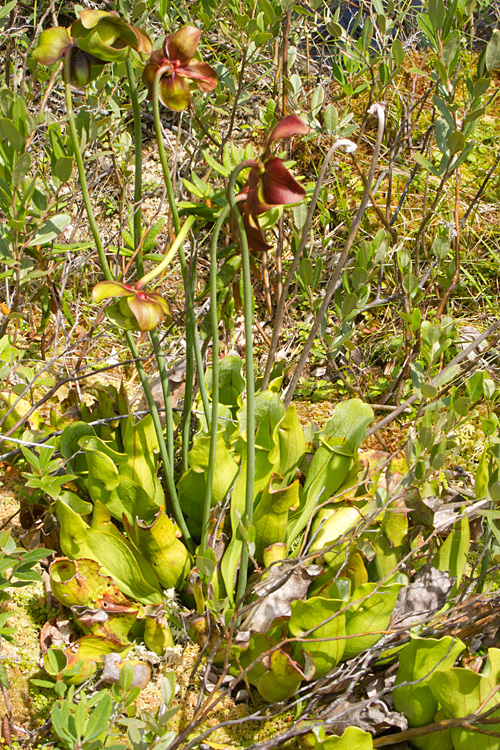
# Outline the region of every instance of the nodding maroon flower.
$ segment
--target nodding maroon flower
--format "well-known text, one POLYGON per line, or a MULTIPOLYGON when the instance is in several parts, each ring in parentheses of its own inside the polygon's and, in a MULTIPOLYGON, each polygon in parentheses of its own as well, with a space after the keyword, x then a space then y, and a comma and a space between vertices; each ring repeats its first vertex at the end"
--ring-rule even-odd
POLYGON ((243 208, 243 220, 250 248, 256 252, 263 252, 268 250, 273 246, 266 242, 264 235, 259 223, 258 217, 267 211, 275 207, 285 205, 291 205, 301 202, 305 196, 305 190, 295 179, 285 166, 282 160, 271 155, 271 146, 276 140, 296 134, 305 134, 309 133, 309 127, 297 115, 291 115, 286 117, 274 126, 267 138, 264 151, 261 158, 257 160, 249 160, 247 165, 251 167, 244 191, 239 197, 244 199, 243 208))
POLYGON ((194 26, 188 24, 171 36, 166 37, 162 49, 153 52, 148 63, 144 69, 142 79, 148 90, 149 99, 153 97, 154 82, 156 75, 160 74, 159 93, 159 98, 166 107, 175 111, 181 111, 187 108, 190 102, 190 82, 194 83, 198 89, 205 93, 215 90, 217 83, 217 75, 214 69, 206 63, 200 60, 193 59, 201 37, 201 30, 194 26))
POLYGON ((79 48, 76 40, 72 35, 72 28, 56 27, 44 31, 39 36, 37 48, 33 51, 33 55, 40 64, 48 66, 56 63, 64 58, 66 54, 71 54, 70 67, 70 83, 77 88, 82 88, 101 73, 104 61, 79 48))
POLYGON ((108 316, 122 328, 130 330, 151 331, 164 319, 165 315, 169 316, 169 307, 165 300, 157 292, 148 292, 143 289, 140 282, 128 284, 116 281, 102 281, 95 286, 92 292, 93 300, 98 303, 109 298, 120 298, 118 302, 107 308, 108 316))

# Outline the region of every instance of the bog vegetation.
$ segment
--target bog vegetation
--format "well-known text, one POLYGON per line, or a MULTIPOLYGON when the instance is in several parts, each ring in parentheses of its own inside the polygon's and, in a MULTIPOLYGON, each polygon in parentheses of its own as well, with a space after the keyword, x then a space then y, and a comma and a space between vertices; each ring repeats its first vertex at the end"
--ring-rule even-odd
POLYGON ((71 750, 305 747, 314 750, 365 750, 394 745, 430 750, 498 750, 500 746, 500 664, 497 566, 500 562, 499 307, 498 77, 500 50, 497 6, 472 0, 336 2, 173 0, 28 6, 12 0, 1 9, 3 70, 0 92, 0 197, 2 285, 0 332, 0 431, 4 488, 17 507, 3 523, 0 539, 0 681, 5 702, 4 743, 71 750), (26 689, 45 694, 45 715, 20 723, 10 696, 17 634, 12 603, 43 580, 51 609, 41 630, 41 663, 26 689))

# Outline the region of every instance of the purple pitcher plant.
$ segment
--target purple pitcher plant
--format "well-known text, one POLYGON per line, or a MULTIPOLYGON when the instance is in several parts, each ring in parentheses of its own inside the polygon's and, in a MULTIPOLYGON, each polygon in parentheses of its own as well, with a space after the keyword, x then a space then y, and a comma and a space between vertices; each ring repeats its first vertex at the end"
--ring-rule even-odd
POLYGON ((166 36, 162 49, 153 51, 148 63, 143 72, 143 82, 147 86, 149 99, 153 99, 155 78, 159 75, 159 97, 164 106, 175 111, 182 111, 189 106, 190 100, 191 82, 204 93, 213 91, 217 84, 217 75, 214 69, 202 60, 194 59, 202 31, 193 25, 186 25, 171 36, 166 36))
POLYGON ((264 234, 259 223, 258 217, 267 211, 277 206, 292 205, 301 202, 305 196, 305 189, 295 179, 286 167, 281 159, 272 155, 271 150, 272 144, 277 140, 296 134, 303 135, 309 133, 309 127, 297 115, 289 115, 276 124, 267 137, 263 154, 259 159, 248 160, 247 165, 251 167, 245 188, 238 198, 243 202, 243 221, 249 245, 253 252, 263 252, 268 250, 273 246, 266 242, 264 234))

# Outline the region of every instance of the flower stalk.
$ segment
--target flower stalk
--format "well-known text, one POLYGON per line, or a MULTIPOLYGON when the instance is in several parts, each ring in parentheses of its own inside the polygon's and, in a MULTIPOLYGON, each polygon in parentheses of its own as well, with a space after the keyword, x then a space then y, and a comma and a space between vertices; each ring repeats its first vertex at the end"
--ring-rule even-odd
MULTIPOLYGON (((135 260, 138 276, 144 277, 144 266, 141 240, 142 226, 142 213, 141 209, 142 193, 142 138, 141 115, 137 92, 135 73, 131 60, 127 57, 126 66, 134 123, 135 163, 133 225, 134 247, 137 253, 135 260)), ((165 414, 166 445, 171 474, 173 474, 174 468, 173 414, 172 410, 170 389, 165 360, 157 331, 155 327, 149 333, 157 364, 163 394, 165 414)), ((172 258, 175 251, 170 253, 172 258)))
POLYGON ((211 411, 209 456, 206 477, 202 524, 201 549, 202 553, 208 548, 209 527, 212 490, 216 456, 216 450, 218 430, 219 382, 219 336, 218 332, 219 324, 217 301, 217 275, 218 271, 217 262, 217 250, 219 234, 229 212, 229 206, 226 206, 221 212, 214 227, 211 240, 210 261, 210 317, 212 333, 212 388, 211 411))
POLYGON ((126 62, 127 75, 134 122, 134 141, 135 149, 134 162, 135 166, 134 183, 133 231, 134 239, 134 247, 137 252, 135 261, 139 277, 144 276, 144 270, 143 255, 141 243, 141 236, 142 214, 141 208, 142 194, 142 138, 141 115, 137 93, 134 69, 129 57, 126 62))
MULTIPOLYGON (((194 368, 194 359, 195 357, 199 376, 198 381, 204 410, 207 423, 210 422, 210 409, 208 395, 203 374, 203 361, 194 312, 194 300, 191 291, 188 266, 182 243, 178 247, 178 254, 185 291, 186 303, 186 384, 182 422, 182 463, 184 472, 188 467, 188 456, 193 390, 194 368)), ((159 89, 161 77, 164 72, 160 66, 154 77, 152 99, 155 130, 161 164, 165 182, 174 231, 178 236, 180 231, 180 222, 172 183, 163 141, 159 107, 159 89)))
MULTIPOLYGON (((245 341, 246 411, 247 443, 245 513, 243 523, 247 529, 251 526, 253 518, 254 490, 255 460, 255 392, 253 338, 253 304, 249 247, 243 219, 238 208, 235 192, 236 184, 239 173, 248 166, 248 162, 243 162, 234 169, 229 178, 227 193, 228 202, 237 225, 239 234, 242 258, 243 302, 245 341)), ((241 599, 245 593, 247 583, 249 554, 246 544, 244 544, 241 557, 236 596, 237 601, 241 599)))
POLYGON ((64 58, 64 69, 65 99, 70 137, 75 157, 84 204, 93 238, 95 243, 101 265, 104 275, 107 280, 112 280, 113 278, 101 239, 90 197, 82 156, 80 149, 80 144, 76 127, 74 116, 71 93, 71 59, 73 50, 69 49, 64 58))
POLYGON ((142 363, 135 341, 131 332, 126 330, 125 337, 128 345, 134 359, 137 371, 146 397, 158 440, 160 452, 160 456, 164 467, 166 482, 175 519, 183 535, 184 540, 190 552, 194 553, 194 544, 189 530, 186 524, 179 501, 173 473, 173 469, 169 457, 166 443, 164 438, 158 411, 145 370, 142 363))

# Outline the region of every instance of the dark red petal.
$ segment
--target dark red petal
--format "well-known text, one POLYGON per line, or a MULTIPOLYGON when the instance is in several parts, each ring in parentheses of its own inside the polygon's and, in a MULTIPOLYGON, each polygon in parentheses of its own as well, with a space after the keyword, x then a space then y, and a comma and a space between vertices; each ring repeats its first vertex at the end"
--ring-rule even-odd
POLYGON ((179 30, 166 41, 166 46, 168 57, 171 61, 177 61, 182 65, 188 63, 193 57, 195 53, 202 33, 200 29, 192 25, 187 25, 179 30))
POLYGON ((247 211, 243 215, 243 221, 249 247, 255 252, 262 253, 270 249, 272 246, 265 241, 264 235, 257 220, 253 220, 251 216, 247 211))
POLYGON ((271 145, 276 140, 296 134, 300 134, 304 135, 309 133, 309 127, 303 120, 296 115, 289 115, 277 123, 271 131, 267 139, 267 146, 271 145))
POLYGON ((262 192, 262 179, 263 169, 261 163, 256 162, 255 167, 252 168, 248 176, 246 194, 246 210, 256 221, 256 217, 273 207, 263 202, 261 194, 262 192))
POLYGON ((159 67, 163 64, 164 60, 163 50, 154 50, 151 54, 149 59, 148 61, 148 65, 153 64, 159 67))
POLYGON ((155 62, 149 62, 145 67, 142 74, 142 80, 144 84, 148 90, 148 97, 151 99, 153 93, 153 89, 154 79, 159 67, 155 62))
POLYGON ((151 40, 147 34, 141 29, 135 26, 130 26, 136 38, 136 45, 135 49, 141 54, 146 55, 150 53, 152 49, 152 44, 151 40))
POLYGON ((72 55, 70 65, 70 73, 71 83, 78 88, 82 88, 88 84, 91 78, 91 56, 81 50, 77 50, 72 55))
POLYGON ((280 204, 268 204, 261 199, 261 184, 258 188, 248 192, 246 201, 248 209, 248 213, 255 219, 260 215, 273 208, 274 206, 280 204))
POLYGON ((284 165, 282 160, 276 157, 272 157, 266 160, 264 173, 261 178, 262 190, 262 197, 264 202, 269 205, 284 205, 297 203, 304 199, 306 193, 304 189, 294 178, 284 165))
POLYGON ((192 60, 191 62, 178 68, 176 72, 190 79, 195 80, 197 85, 200 90, 206 93, 214 90, 217 85, 217 75, 214 69, 204 61, 192 60))

